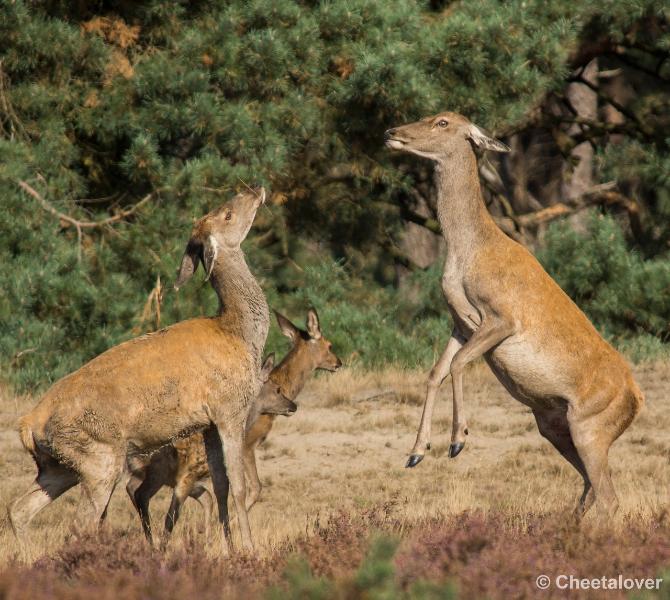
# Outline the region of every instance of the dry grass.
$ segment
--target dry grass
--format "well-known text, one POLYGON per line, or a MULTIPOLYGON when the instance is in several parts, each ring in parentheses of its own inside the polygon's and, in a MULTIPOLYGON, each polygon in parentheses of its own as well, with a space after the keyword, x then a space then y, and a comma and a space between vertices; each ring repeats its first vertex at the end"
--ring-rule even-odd
MULTIPOLYGON (((400 531, 427 520, 444 519, 468 511, 501 519, 510 527, 523 527, 530 515, 570 513, 580 493, 580 479, 570 466, 538 435, 530 411, 509 397, 483 364, 472 367, 466 379, 466 402, 470 433, 466 448, 456 460, 447 459, 450 427, 450 385, 443 386, 434 421, 433 449, 417 469, 404 469, 405 459, 413 444, 421 412, 425 373, 392 370, 372 373, 359 373, 346 370, 314 379, 299 398, 300 410, 291 419, 278 419, 268 444, 259 452, 259 472, 264 485, 262 500, 252 512, 252 528, 261 558, 272 556, 337 511, 361 512, 394 499, 394 518, 400 531)), ((670 430, 669 365, 661 363, 637 367, 636 376, 647 397, 647 408, 611 450, 611 466, 622 507, 616 523, 648 523, 665 512, 669 504, 670 458, 670 430)), ((30 539, 23 549, 17 550, 3 508, 30 485, 35 473, 31 459, 22 451, 14 428, 17 417, 30 408, 34 400, 3 395, 0 399, 0 464, 4 483, 0 491, 0 563, 5 565, 14 560, 30 563, 45 555, 53 555, 69 536, 77 511, 79 491, 75 488, 41 513, 31 525, 30 539)), ((113 496, 108 520, 115 534, 139 540, 139 522, 121 485, 113 496)), ((202 525, 196 502, 188 501, 175 535, 172 553, 189 546, 202 525)), ((154 521, 161 522, 167 508, 168 490, 163 490, 152 503, 154 521)), ((217 540, 212 540, 209 549, 215 553, 217 540)))

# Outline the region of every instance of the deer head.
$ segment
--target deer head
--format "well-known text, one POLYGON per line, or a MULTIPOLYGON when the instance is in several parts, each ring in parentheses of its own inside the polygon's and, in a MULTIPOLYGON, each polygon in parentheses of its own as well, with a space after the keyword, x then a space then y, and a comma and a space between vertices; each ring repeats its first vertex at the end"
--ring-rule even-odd
POLYGON ((331 342, 323 336, 320 327, 319 318, 316 310, 312 308, 307 312, 307 330, 301 330, 288 319, 274 310, 281 332, 292 341, 293 351, 300 355, 304 360, 309 362, 312 369, 321 369, 329 371, 336 371, 342 366, 342 362, 333 352, 331 342))
POLYGON ((444 112, 437 115, 424 118, 416 122, 387 130, 384 135, 386 146, 392 149, 401 151, 438 161, 449 159, 452 155, 468 150, 468 145, 480 149, 501 152, 509 152, 510 148, 500 141, 488 136, 484 131, 461 115, 451 112, 444 112))
POLYGON ((297 410, 297 405, 292 401, 282 394, 280 386, 268 378, 274 367, 275 359, 273 352, 266 358, 259 375, 263 385, 259 394, 255 401, 258 414, 290 416, 297 410))
POLYGON ((215 261, 219 253, 239 249, 242 242, 246 237, 254 220, 257 209, 265 202, 265 191, 263 187, 239 193, 223 205, 207 214, 195 223, 181 263, 175 289, 180 287, 191 278, 201 261, 208 277, 210 277, 215 261))

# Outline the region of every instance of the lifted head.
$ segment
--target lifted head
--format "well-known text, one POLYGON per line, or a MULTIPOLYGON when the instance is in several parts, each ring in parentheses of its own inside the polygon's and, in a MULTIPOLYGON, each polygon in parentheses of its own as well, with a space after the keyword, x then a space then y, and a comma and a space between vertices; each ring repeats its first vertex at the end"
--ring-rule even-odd
POLYGON ((322 335, 318 315, 315 309, 311 308, 306 315, 307 330, 301 330, 287 318, 275 311, 276 318, 282 333, 291 340, 294 349, 311 361, 312 368, 330 371, 336 371, 342 366, 342 362, 332 350, 332 343, 322 335))
POLYGON ((386 147, 437 161, 442 161, 450 158, 453 154, 467 151, 470 145, 482 149, 500 152, 509 152, 509 147, 500 141, 488 136, 477 126, 461 115, 451 112, 444 112, 433 116, 427 117, 419 121, 387 130, 384 135, 386 147))
POLYGON ((242 242, 246 237, 250 229, 259 206, 265 202, 266 193, 263 187, 244 191, 236 195, 230 200, 197 221, 194 226, 182 260, 175 288, 177 289, 189 280, 201 261, 209 279, 218 253, 222 251, 239 249, 242 242))

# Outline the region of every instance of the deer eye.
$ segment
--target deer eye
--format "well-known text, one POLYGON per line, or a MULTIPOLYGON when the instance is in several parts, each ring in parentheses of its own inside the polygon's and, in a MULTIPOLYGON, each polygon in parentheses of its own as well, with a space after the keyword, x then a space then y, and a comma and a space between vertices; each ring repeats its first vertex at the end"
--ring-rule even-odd
POLYGON ((232 217, 232 211, 227 211, 225 216, 225 220, 230 221, 232 217))
POLYGON ((442 119, 436 124, 441 128, 446 128, 448 125, 448 121, 444 119, 442 119))

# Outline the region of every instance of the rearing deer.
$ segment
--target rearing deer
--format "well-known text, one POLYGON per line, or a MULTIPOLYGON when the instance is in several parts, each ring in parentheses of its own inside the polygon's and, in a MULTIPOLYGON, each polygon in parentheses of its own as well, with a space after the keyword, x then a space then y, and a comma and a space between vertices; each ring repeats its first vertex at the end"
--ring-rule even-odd
MULTIPOLYGON (((168 537, 178 519, 181 505, 189 496, 199 501, 205 510, 205 530, 209 531, 209 519, 211 511, 211 500, 205 482, 210 476, 201 434, 195 434, 187 438, 178 440, 152 455, 148 462, 135 464, 127 486, 127 491, 140 516, 146 537, 151 543, 152 537, 149 513, 149 501, 164 486, 173 487, 173 497, 165 522, 165 533, 168 537)), ((283 398, 289 399, 292 405, 312 373, 318 369, 336 372, 343 364, 333 351, 331 342, 323 336, 316 310, 310 309, 307 315, 307 330, 301 330, 288 319, 275 311, 276 318, 283 334, 291 340, 291 349, 281 362, 271 372, 264 389, 267 394, 278 390, 283 398)), ((249 511, 257 500, 262 489, 256 466, 255 451, 268 435, 278 414, 283 414, 276 405, 268 406, 266 399, 259 397, 254 402, 247 419, 243 454, 246 479, 249 488, 246 507, 249 511)))
POLYGON ((479 183, 475 147, 502 152, 510 149, 484 132, 460 114, 446 112, 386 131, 384 140, 389 148, 431 159, 436 162, 437 211, 448 253, 441 283, 455 327, 445 350, 431 371, 420 427, 407 467, 417 466, 430 446, 431 419, 438 388, 450 373, 453 379, 453 428, 449 455, 454 458, 463 448, 468 431, 462 409, 464 367, 483 355, 495 375, 512 396, 532 409, 540 432, 584 478, 584 489, 576 514, 583 515, 596 499, 606 511, 614 512, 619 505, 608 468, 608 449, 633 420, 645 401, 625 360, 597 332, 588 319, 525 248, 505 235, 496 225, 484 206, 479 183))

